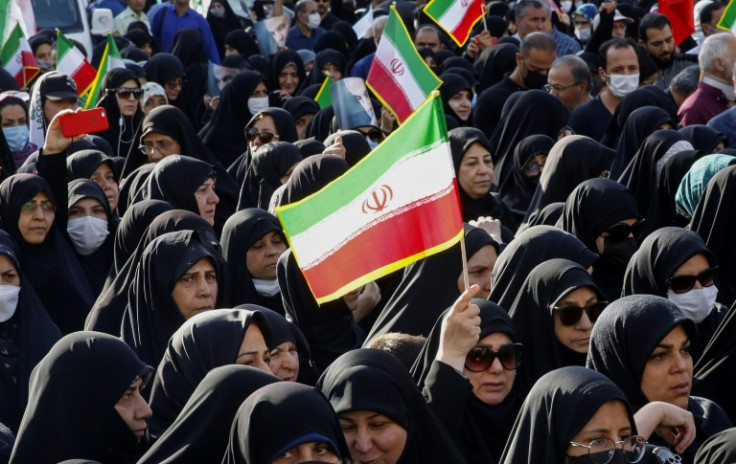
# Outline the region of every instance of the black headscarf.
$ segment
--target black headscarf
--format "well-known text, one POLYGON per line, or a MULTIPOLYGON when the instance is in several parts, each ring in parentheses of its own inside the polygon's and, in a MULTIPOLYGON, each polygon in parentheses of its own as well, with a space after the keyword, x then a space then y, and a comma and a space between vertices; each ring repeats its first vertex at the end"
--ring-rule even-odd
MULTIPOLYGON (((670 332, 678 326, 682 326, 692 344, 696 344, 697 336, 694 323, 684 315, 674 303, 662 297, 650 295, 634 295, 624 297, 614 302, 602 313, 593 329, 587 361, 587 366, 607 376, 623 390, 634 409, 638 410, 649 402, 641 388, 641 382, 646 365, 658 343, 670 332)), ((732 426, 721 408, 710 400, 691 396, 687 408, 694 416, 696 427, 696 439, 683 455, 684 459, 690 462, 699 445, 710 436, 732 426)), ((652 442, 667 446, 658 439, 651 437, 652 442)))
POLYGON ((355 411, 374 411, 386 416, 406 430, 407 434, 406 444, 398 463, 443 462, 461 463, 466 462, 459 452, 447 439, 447 433, 425 401, 415 383, 402 363, 394 355, 382 350, 363 349, 352 351, 341 356, 325 371, 318 382, 317 387, 327 398, 338 415, 344 413, 355 411))
POLYGON ((512 174, 499 184, 499 193, 518 224, 522 222, 538 184, 541 174, 530 177, 525 175, 525 166, 531 159, 540 154, 548 155, 555 143, 554 139, 546 135, 537 134, 525 137, 515 147, 513 153, 513 167, 512 174))
POLYGON ((110 157, 101 151, 93 149, 79 150, 68 156, 66 161, 67 169, 67 179, 70 181, 81 178, 88 179, 93 175, 94 171, 98 169, 102 164, 107 164, 112 172, 116 182, 120 181, 118 170, 113 158, 110 157))
POLYGON ((28 281, 36 292, 45 308, 63 334, 82 329, 85 318, 94 301, 94 295, 77 257, 56 225, 57 219, 52 223, 43 242, 37 245, 32 245, 25 241, 18 225, 22 205, 29 201, 39 192, 44 192, 52 202, 56 201, 49 185, 43 178, 30 174, 15 174, 0 184, 0 216, 2 220, 2 228, 8 232, 17 243, 28 281))
POLYGON ((618 179, 627 168, 647 137, 659 130, 662 125, 667 123, 676 128, 676 124, 670 115, 664 109, 654 106, 644 106, 633 111, 626 120, 623 126, 621 135, 616 145, 617 154, 612 163, 611 168, 611 178, 618 179))
POLYGON ((225 454, 232 422, 239 407, 248 396, 263 386, 280 381, 276 377, 253 367, 240 365, 228 365, 212 369, 201 381, 194 391, 176 419, 165 432, 137 463, 140 464, 158 464, 166 462, 194 463, 207 462, 225 454))
POLYGON ((180 277, 201 259, 209 259, 217 273, 218 283, 223 280, 221 255, 214 247, 210 239, 204 237, 199 232, 189 230, 167 233, 153 240, 143 252, 128 293, 128 303, 123 318, 120 337, 133 348, 141 358, 157 366, 164 354, 167 343, 172 334, 180 327, 184 319, 171 294, 180 277))
POLYGON ((77 332, 60 339, 35 368, 31 377, 28 407, 19 431, 10 463, 53 463, 82 456, 104 462, 133 463, 140 457, 139 443, 135 435, 115 409, 115 405, 134 381, 150 374, 151 368, 141 361, 125 343, 109 335, 90 332, 77 332))
POLYGON ((130 256, 135 250, 140 240, 151 223, 159 214, 174 208, 170 203, 160 200, 144 200, 135 204, 123 215, 116 231, 114 242, 114 262, 110 277, 114 278, 121 270, 130 256))
POLYGON ((186 75, 184 66, 178 57, 170 53, 159 52, 152 56, 150 60, 146 64, 144 68, 149 81, 155 82, 163 87, 168 82, 180 77, 182 78, 186 75))
POLYGON ((472 114, 468 114, 468 118, 464 121, 456 114, 449 104, 450 99, 457 94, 464 90, 468 91, 470 93, 469 98, 472 98, 473 93, 471 84, 461 75, 458 74, 445 72, 441 75, 441 79, 443 82, 440 88, 441 97, 445 113, 446 114, 452 116, 462 125, 469 125, 472 121, 472 114))
POLYGON ((695 456, 694 464, 727 464, 736 461, 736 428, 731 428, 712 436, 701 445, 695 456))
POLYGON ((105 92, 97 104, 97 107, 105 108, 110 127, 105 131, 96 134, 106 140, 112 146, 115 156, 126 156, 129 152, 139 125, 145 115, 137 103, 135 113, 131 116, 123 116, 119 108, 115 92, 107 92, 107 89, 116 89, 129 80, 134 80, 137 88, 141 86, 134 72, 125 68, 116 68, 109 71, 104 80, 102 88, 105 92))
POLYGON ((476 92, 480 93, 489 87, 501 81, 506 73, 511 73, 516 66, 516 55, 519 51, 518 47, 512 44, 497 44, 489 47, 482 51, 476 60, 474 65, 478 76, 479 83, 476 87, 476 92))
POLYGON ((268 87, 271 92, 280 88, 278 78, 282 70, 289 65, 295 65, 299 81, 294 96, 298 93, 299 88, 304 86, 306 79, 306 74, 304 68, 303 61, 296 51, 287 49, 279 51, 271 57, 271 61, 270 72, 268 78, 268 87))
POLYGON ((270 232, 275 232, 279 234, 286 245, 286 240, 278 220, 272 214, 257 208, 251 208, 235 212, 225 224, 222 234, 222 250, 225 261, 225 274, 228 278, 223 282, 222 295, 223 304, 227 307, 232 307, 239 304, 252 303, 266 307, 284 315, 283 305, 280 293, 272 297, 263 296, 258 293, 246 264, 246 255, 251 246, 270 232))
MULTIPOLYGON (((339 70, 343 77, 347 77, 346 66, 346 56, 334 49, 336 44, 330 44, 331 47, 317 52, 314 62, 314 66, 309 79, 310 84, 322 84, 325 78, 324 70, 323 68, 329 64, 334 65, 339 70)), ((340 36, 338 40, 343 40, 340 36)))
POLYGON ((618 400, 626 406, 632 433, 636 435, 636 425, 627 399, 622 390, 602 374, 579 366, 569 366, 549 372, 536 383, 525 400, 517 419, 501 460, 502 464, 514 464, 565 463, 569 443, 603 405, 611 400, 618 400))
POLYGON ((732 212, 733 200, 736 194, 736 166, 730 166, 721 170, 711 178, 694 212, 689 228, 699 234, 708 248, 718 257, 719 265, 719 274, 716 281, 719 291, 719 302, 729 307, 736 301, 736 250, 731 232, 736 229, 735 216, 732 212))
POLYGON ((603 145, 587 137, 573 135, 565 137, 556 143, 550 151, 544 168, 540 176, 539 183, 535 191, 525 218, 527 220, 531 214, 554 202, 564 202, 575 187, 582 182, 588 179, 599 177, 607 171, 615 153, 603 145))
POLYGON ((167 348, 152 380, 150 403, 153 413, 149 426, 152 435, 158 437, 172 424, 198 385, 211 370, 224 365, 235 364, 248 327, 254 323, 262 333, 267 347, 270 340, 270 331, 265 318, 260 312, 241 309, 217 309, 200 314, 188 320, 170 337, 167 348))
POLYGON ((539 264, 554 258, 563 258, 571 260, 586 268, 592 265, 598 258, 597 254, 592 252, 575 236, 554 227, 542 225, 529 228, 518 235, 505 249, 499 256, 492 272, 492 290, 489 299, 497 303, 504 309, 509 308, 521 290, 524 281, 531 271, 539 264))
MULTIPOLYGON (((461 247, 459 243, 446 250, 413 263, 405 268, 402 280, 381 311, 368 336, 364 346, 368 346, 371 340, 386 333, 396 332, 427 337, 441 313, 461 295, 457 282, 463 270, 461 247)), ((466 224, 464 233, 467 259, 470 260, 481 248, 490 245, 499 253, 499 246, 486 231, 466 224)))
POLYGON ((28 398, 29 380, 34 367, 61 337, 59 330, 44 309, 31 284, 25 276, 20 264, 20 254, 16 243, 7 232, 0 230, 0 253, 10 259, 15 267, 20 279, 20 291, 14 315, 7 321, 0 323, 0 342, 2 349, 0 356, 0 394, 5 400, 0 403, 0 423, 10 428, 13 432, 17 432, 28 398))
POLYGON ((187 116, 195 129, 200 130, 205 110, 203 96, 207 89, 208 74, 207 59, 204 49, 202 32, 198 29, 189 27, 180 29, 176 32, 171 50, 171 54, 179 58, 185 70, 185 80, 177 99, 171 104, 181 109, 187 116))
MULTIPOLYGON (((512 389, 504 400, 496 405, 489 405, 480 400, 472 391, 472 386, 467 382, 463 383, 462 390, 449 385, 443 388, 441 384, 441 370, 447 370, 448 366, 435 359, 440 346, 442 321, 453 308, 448 308, 438 320, 429 335, 411 371, 420 389, 424 391, 430 405, 444 424, 457 424, 453 427, 448 427, 448 431, 469 462, 476 463, 489 463, 498 462, 513 424, 511 418, 516 416, 523 398, 519 388, 518 372, 512 389)), ((491 301, 479 299, 472 299, 470 304, 476 304, 480 310, 480 340, 494 333, 502 333, 508 336, 513 343, 518 341, 514 325, 506 311, 491 301)))
POLYGON ((252 95, 259 83, 267 81, 264 77, 254 72, 245 71, 237 74, 225 87, 222 91, 220 102, 213 114, 211 121, 200 131, 200 136, 204 144, 224 166, 228 166, 242 153, 248 148, 248 142, 244 133, 244 129, 247 123, 253 116, 248 108, 248 100, 252 95))
POLYGON ((229 32, 225 37, 224 44, 236 50, 240 54, 247 58, 253 55, 259 54, 259 49, 257 44, 254 39, 241 29, 237 29, 229 32))
POLYGON ((302 160, 302 154, 298 147, 288 142, 276 141, 259 146, 252 155, 250 164, 240 191, 238 209, 256 207, 266 210, 269 206, 272 195, 282 184, 281 180, 294 165, 302 160))
POLYGON ((517 330, 519 338, 526 348, 522 365, 519 373, 523 390, 528 391, 537 380, 551 370, 570 365, 584 365, 586 355, 572 350, 561 343, 554 332, 554 319, 552 313, 552 307, 567 295, 576 290, 584 287, 595 293, 598 301, 605 301, 604 297, 584 267, 577 263, 566 259, 551 259, 536 266, 529 274, 514 301, 509 307, 509 314, 517 330))
POLYGON ((214 177, 214 171, 211 165, 203 161, 183 155, 171 155, 158 162, 147 180, 144 193, 140 199, 151 199, 169 201, 174 207, 187 210, 198 214, 200 213, 195 196, 195 191, 210 177, 214 177))
POLYGON ((226 38, 231 31, 238 30, 243 30, 239 19, 227 1, 219 2, 224 8, 225 13, 223 17, 216 17, 208 10, 206 18, 213 36, 217 50, 221 60, 225 57, 225 48, 226 38))
POLYGON ((362 159, 372 150, 365 137, 359 131, 351 130, 340 130, 327 137, 324 141, 324 145, 327 146, 332 145, 335 141, 337 137, 341 137, 342 143, 346 150, 345 159, 349 166, 351 167, 358 163, 362 159))
POLYGON ((169 208, 155 215, 145 215, 142 219, 151 217, 139 240, 133 248, 130 255, 119 271, 113 275, 103 291, 99 296, 88 316, 85 325, 85 329, 119 335, 123 318, 128 301, 128 290, 134 280, 137 267, 148 244, 156 238, 166 233, 183 230, 193 230, 206 237, 212 242, 216 241, 215 233, 209 223, 198 215, 189 211, 171 208, 167 203, 169 208))
MULTIPOLYGON (((136 169, 123 179, 122 185, 119 188, 119 193, 118 212, 124 215, 128 208, 132 206, 136 197, 143 188, 155 165, 152 163, 147 163, 136 169)), ((124 168, 124 163, 121 169, 122 171, 124 168)))
POLYGON ((518 229, 517 234, 519 234, 528 228, 538 225, 546 225, 555 226, 560 218, 566 202, 554 202, 530 214, 527 222, 518 229))
POLYGON ((281 206, 298 201, 318 191, 332 181, 347 171, 349 167, 345 161, 337 157, 330 155, 316 155, 305 160, 296 167, 287 183, 282 199, 281 206))
POLYGON ((711 127, 703 124, 693 124, 682 128, 678 131, 689 141, 691 142, 695 149, 700 151, 705 154, 709 154, 716 153, 716 148, 719 143, 724 143, 724 148, 728 148, 728 138, 723 134, 711 127))
POLYGON ((248 397, 237 412, 232 425, 229 444, 223 460, 223 464, 268 464, 292 447, 315 441, 326 442, 340 460, 348 458, 350 454, 336 415, 329 403, 321 393, 310 387, 293 382, 278 382, 261 388, 248 397))

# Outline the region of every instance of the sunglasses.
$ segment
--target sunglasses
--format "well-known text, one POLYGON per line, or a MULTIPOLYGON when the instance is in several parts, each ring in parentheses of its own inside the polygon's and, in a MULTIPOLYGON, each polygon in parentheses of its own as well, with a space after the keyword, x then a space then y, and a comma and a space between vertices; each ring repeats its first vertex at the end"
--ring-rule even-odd
POLYGON ((247 138, 251 143, 258 137, 264 145, 265 144, 270 143, 274 139, 278 140, 279 136, 271 133, 265 132, 258 132, 253 127, 245 132, 247 138))
POLYGON ((702 287, 709 287, 714 285, 718 272, 718 266, 713 267, 703 271, 696 276, 688 275, 674 276, 669 278, 668 283, 674 292, 678 294, 686 293, 693 289, 696 281, 700 282, 702 287))
POLYGON ((372 141, 376 142, 380 142, 382 141, 384 137, 384 133, 379 129, 373 129, 367 132, 361 132, 362 136, 370 138, 372 141))
POLYGON ((120 98, 124 99, 128 99, 132 96, 137 100, 141 98, 143 91, 141 88, 120 87, 116 89, 108 89, 108 91, 112 91, 116 93, 120 98))
POLYGON ((465 364, 465 368, 472 372, 481 372, 487 370, 493 363, 496 358, 498 358, 504 370, 516 370, 520 364, 524 346, 520 343, 513 343, 502 346, 498 351, 494 351, 486 346, 476 346, 470 350, 466 356, 465 364))
POLYGON ((606 301, 600 301, 584 306, 569 305, 561 306, 556 306, 551 309, 559 315, 560 322, 565 326, 571 327, 578 323, 582 317, 584 311, 587 314, 588 318, 591 322, 595 322, 609 303, 606 301))
POLYGON ((621 241, 627 239, 631 233, 636 238, 641 232, 645 223, 645 219, 642 219, 633 225, 629 225, 624 223, 617 223, 604 230, 609 234, 609 240, 614 241, 621 241))

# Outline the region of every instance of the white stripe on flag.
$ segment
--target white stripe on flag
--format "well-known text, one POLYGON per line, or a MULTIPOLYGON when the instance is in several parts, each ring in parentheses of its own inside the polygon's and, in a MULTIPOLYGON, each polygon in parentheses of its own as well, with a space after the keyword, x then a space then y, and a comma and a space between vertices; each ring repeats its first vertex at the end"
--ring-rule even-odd
POLYGON ((379 218, 390 219, 394 213, 411 203, 442 191, 452 184, 454 176, 454 169, 452 165, 449 144, 445 142, 420 155, 409 155, 380 177, 361 195, 303 232, 291 237, 292 248, 300 251, 298 256, 300 267, 304 269, 316 264, 328 254, 334 252, 334 245, 343 241, 379 218), (382 195, 387 192, 381 192, 381 186, 389 186, 394 196, 379 213, 363 212, 365 200, 371 201, 371 193, 375 191, 382 195))
MULTIPOLYGON (((438 18, 438 22, 449 31, 455 31, 465 18, 467 8, 462 6, 462 2, 459 0, 455 0, 447 10, 438 18)), ((472 1, 468 6, 472 5, 472 1)))
POLYGON ((417 108, 426 100, 427 96, 420 86, 413 74, 408 64, 403 59, 402 53, 391 40, 391 39, 386 33, 381 38, 375 58, 384 64, 387 71, 394 77, 394 81, 399 89, 404 93, 413 108, 417 108), (404 75, 398 76, 392 72, 392 67, 399 67, 392 64, 394 59, 400 60, 395 64, 402 66, 404 71, 404 75))
POLYGON ((60 60, 56 68, 57 71, 71 77, 84 65, 84 58, 80 52, 73 48, 63 55, 60 60))
POLYGON ((374 20, 372 6, 369 6, 368 11, 353 25, 353 29, 356 34, 358 39, 364 38, 370 29, 372 25, 374 20))

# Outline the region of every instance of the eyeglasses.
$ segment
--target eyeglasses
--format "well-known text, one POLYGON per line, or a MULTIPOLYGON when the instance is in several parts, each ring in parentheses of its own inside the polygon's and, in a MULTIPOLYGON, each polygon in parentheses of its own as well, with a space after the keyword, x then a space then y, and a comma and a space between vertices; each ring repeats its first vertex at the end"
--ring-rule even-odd
POLYGON ((546 163, 547 155, 543 155, 544 161, 545 162, 536 162, 528 165, 524 168, 526 172, 532 173, 536 173, 537 171, 541 172, 544 167, 546 163))
POLYGON ((174 141, 158 141, 154 144, 148 143, 143 144, 138 147, 141 152, 147 155, 152 154, 154 150, 161 152, 170 150, 177 143, 174 141))
POLYGON ((30 201, 21 206, 21 210, 24 211, 34 212, 40 207, 43 212, 51 212, 56 210, 56 206, 52 202, 48 201, 42 202, 41 204, 30 201))
POLYGON ((641 232, 645 223, 643 218, 633 225, 629 225, 625 223, 617 223, 604 230, 608 233, 609 240, 614 241, 623 241, 631 235, 637 237, 641 232))
POLYGON ((576 82, 572 84, 567 86, 566 86, 547 84, 544 85, 543 88, 546 92, 551 93, 553 90, 557 92, 560 92, 575 86, 579 85, 581 82, 576 82))
POLYGON ((246 138, 251 142, 252 142, 258 137, 264 145, 265 144, 269 143, 274 139, 279 140, 279 135, 274 134, 267 132, 257 132, 256 128, 252 128, 245 131, 246 138))
POLYGON ((470 350, 466 356, 465 364, 465 368, 472 372, 481 372, 487 370, 493 363, 496 358, 498 358, 503 368, 507 370, 513 370, 517 369, 521 362, 521 358, 524 346, 520 343, 513 343, 502 346, 498 351, 494 351, 486 346, 476 346, 470 350))
POLYGON ((641 461, 646 451, 647 442, 643 436, 634 435, 623 440, 617 441, 607 438, 599 438, 594 440, 587 445, 571 441, 570 445, 576 447, 588 448, 588 455, 591 461, 596 464, 608 464, 613 460, 616 449, 620 448, 626 461, 630 463, 637 463, 641 461))
POLYGON ((116 89, 107 89, 108 92, 115 92, 120 98, 124 99, 128 99, 132 96, 137 100, 141 98, 143 91, 141 88, 120 87, 116 89))
POLYGON ((578 323, 582 317, 583 311, 587 314, 588 319, 594 323, 609 303, 606 301, 599 301, 585 306, 570 305, 558 306, 553 307, 552 310, 558 314, 561 323, 565 326, 571 327, 578 323))
POLYGON ((703 271, 697 275, 683 275, 670 277, 668 283, 674 292, 678 294, 686 293, 693 289, 696 281, 700 282, 702 287, 709 287, 714 285, 718 272, 718 266, 713 267, 703 271))
POLYGON ((165 86, 171 88, 183 88, 184 84, 186 83, 186 79, 179 79, 177 80, 173 80, 165 83, 165 86))
POLYGON ((371 139, 372 141, 377 142, 381 142, 384 138, 384 132, 379 129, 371 129, 370 131, 366 132, 364 132, 360 131, 362 135, 371 139))

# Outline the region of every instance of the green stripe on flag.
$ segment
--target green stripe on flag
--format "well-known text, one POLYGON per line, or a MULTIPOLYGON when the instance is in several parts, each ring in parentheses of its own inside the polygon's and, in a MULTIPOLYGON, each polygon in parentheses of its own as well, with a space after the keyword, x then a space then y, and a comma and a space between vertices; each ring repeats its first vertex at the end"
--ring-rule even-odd
POLYGON ((7 42, 2 45, 2 50, 0 53, 0 60, 2 60, 3 66, 7 68, 8 64, 13 60, 16 54, 20 52, 20 37, 22 36, 22 32, 20 32, 20 25, 16 24, 15 28, 13 32, 8 38, 7 42))
MULTIPOLYGON (((330 74, 327 74, 316 96, 315 95, 315 100, 318 104, 321 110, 328 106, 332 104, 331 92, 329 90, 333 82, 330 74)), ((312 72, 317 72, 316 70, 312 72)))
POLYGON ((406 62, 408 70, 409 70, 422 90, 428 95, 431 91, 436 89, 443 83, 434 73, 418 52, 413 42, 409 33, 395 8, 392 4, 388 21, 384 30, 384 36, 393 43, 395 48, 399 51, 406 62))
POLYGON ((731 0, 728 4, 722 16, 717 25, 717 27, 730 31, 733 27, 736 20, 736 0, 731 0))
POLYGON ((332 214, 366 192, 371 185, 397 163, 407 158, 421 155, 440 144, 448 141, 446 123, 439 92, 434 92, 430 98, 411 115, 399 129, 395 131, 372 152, 347 172, 318 192, 298 202, 277 208, 277 214, 288 236, 294 236, 307 230, 319 222, 325 217, 332 214))
POLYGON ((111 34, 108 34, 107 41, 97 72, 95 79, 91 85, 84 103, 84 109, 89 109, 95 107, 100 97, 104 92, 103 86, 104 80, 109 70, 115 68, 111 68, 111 59, 118 58, 121 60, 118 49, 111 34))

